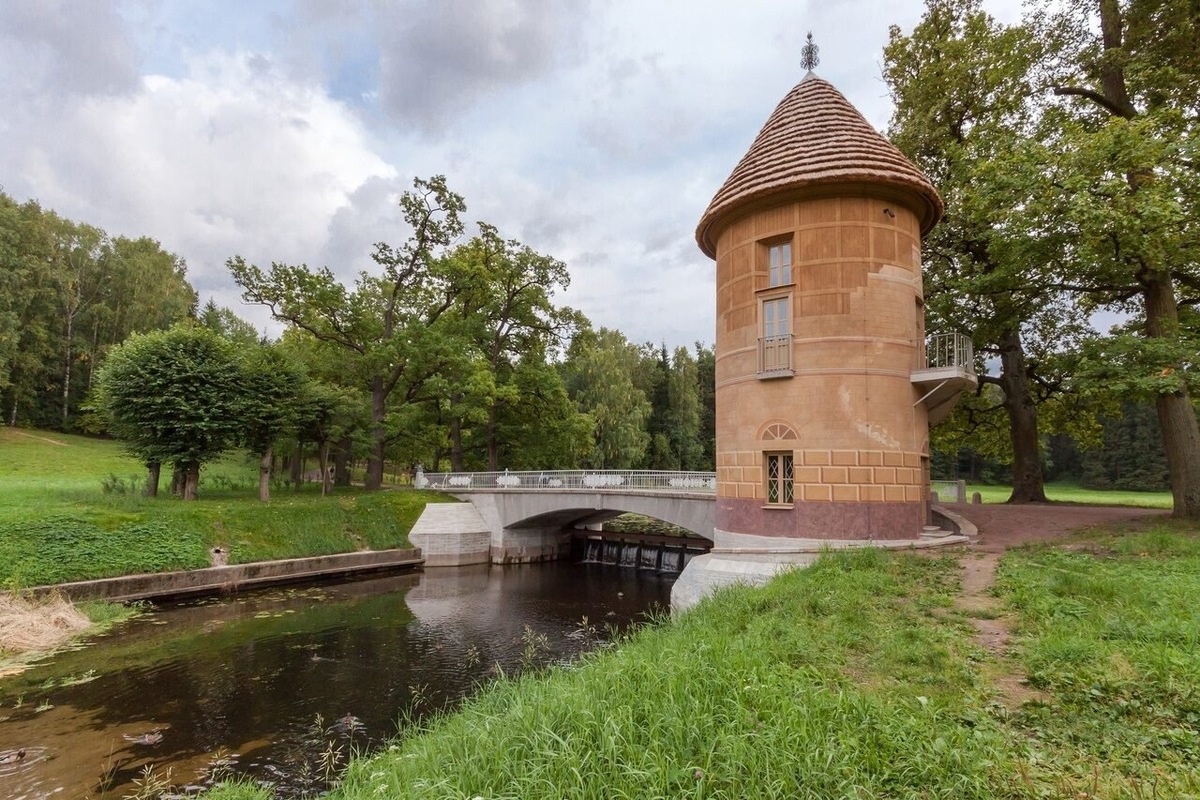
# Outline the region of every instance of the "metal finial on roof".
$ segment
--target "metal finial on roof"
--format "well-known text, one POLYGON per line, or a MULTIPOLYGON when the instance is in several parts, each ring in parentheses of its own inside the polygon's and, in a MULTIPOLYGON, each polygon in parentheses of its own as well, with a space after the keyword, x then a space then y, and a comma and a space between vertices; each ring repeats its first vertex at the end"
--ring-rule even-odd
POLYGON ((807 71, 812 71, 819 63, 819 47, 814 44, 811 30, 807 35, 807 43, 802 47, 801 60, 801 67, 807 71))

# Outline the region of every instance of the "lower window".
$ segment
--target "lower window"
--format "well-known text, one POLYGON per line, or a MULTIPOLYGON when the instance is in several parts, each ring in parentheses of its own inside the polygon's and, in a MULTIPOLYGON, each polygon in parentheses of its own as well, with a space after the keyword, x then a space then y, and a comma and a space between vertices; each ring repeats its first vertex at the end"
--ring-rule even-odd
POLYGON ((792 504, 794 500, 793 471, 793 453, 766 453, 767 494, 767 504, 792 504))

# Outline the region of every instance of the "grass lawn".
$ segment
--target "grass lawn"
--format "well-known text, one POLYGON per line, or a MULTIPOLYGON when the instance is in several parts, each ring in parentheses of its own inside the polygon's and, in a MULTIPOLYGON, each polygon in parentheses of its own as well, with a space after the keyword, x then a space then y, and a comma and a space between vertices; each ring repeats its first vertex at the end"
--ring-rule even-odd
MULTIPOLYGON (((1158 508, 1171 508, 1173 503, 1170 491, 1148 492, 1098 490, 1087 489, 1073 483, 1056 482, 1046 484, 1045 488, 1047 497, 1050 501, 1070 503, 1158 508)), ((974 492, 979 492, 984 503, 1005 503, 1011 492, 1011 487, 999 485, 967 484, 968 501, 974 492)))
MULTIPOLYGON (((827 553, 814 567, 784 575, 764 588, 726 588, 683 616, 646 628, 575 666, 495 682, 460 710, 407 731, 385 751, 355 762, 333 797, 348 800, 375 798, 1106 798, 1196 797, 1200 789, 1200 614, 1194 600, 1200 590, 1200 529, 1167 522, 1145 531, 1094 531, 1064 546, 1012 551, 1002 559, 997 590, 1014 633, 1012 652, 997 654, 978 644, 972 623, 951 605, 961 573, 953 557, 872 551, 827 553), (995 678, 1008 672, 1026 678, 1029 696, 1004 695, 995 678)), ((216 791, 214 800, 268 798, 262 789, 243 786, 216 791)))
POLYGON ((202 469, 199 501, 183 502, 164 491, 157 499, 139 495, 145 470, 113 441, 0 427, 0 586, 12 588, 90 578, 209 566, 209 550, 218 545, 228 549, 232 563, 408 546, 407 534, 426 503, 448 500, 440 494, 408 490, 368 493, 352 488, 322 499, 316 486, 306 486, 299 492, 284 488, 274 491, 269 504, 257 501, 257 466, 243 455, 233 455, 202 469))

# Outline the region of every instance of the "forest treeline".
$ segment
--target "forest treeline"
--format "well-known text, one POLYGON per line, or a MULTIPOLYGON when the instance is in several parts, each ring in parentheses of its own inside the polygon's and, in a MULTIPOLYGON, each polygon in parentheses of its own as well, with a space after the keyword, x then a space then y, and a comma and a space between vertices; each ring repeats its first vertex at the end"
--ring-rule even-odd
POLYGON ((111 237, 91 224, 68 220, 30 200, 22 204, 0 191, 0 409, 5 423, 72 431, 78 427, 80 406, 93 386, 98 367, 108 351, 134 333, 164 328, 195 315, 197 295, 186 278, 186 262, 150 238, 111 237))
MULTIPOLYGON (((925 242, 923 267, 928 331, 966 333, 974 342, 980 385, 931 436, 936 476, 1012 480, 1014 503, 1043 500, 1046 477, 1077 479, 1097 487, 1149 489, 1170 485, 1177 516, 1200 516, 1200 366, 1200 8, 1191 0, 1103 0, 1066 6, 1028 7, 1020 24, 998 24, 976 0, 927 0, 925 14, 910 33, 892 27, 882 69, 896 105, 888 135, 935 182, 947 211, 925 242)), ((346 285, 330 269, 291 264, 253 265, 234 255, 226 264, 247 302, 265 307, 285 330, 277 342, 266 342, 226 308, 198 307, 182 261, 152 240, 116 238, 28 203, 0 197, 0 398, 6 423, 66 429, 144 431, 139 453, 148 464, 172 464, 184 486, 199 457, 197 448, 163 443, 169 425, 138 423, 135 393, 119 383, 146 379, 102 366, 116 354, 138 352, 170 377, 184 350, 210 345, 148 332, 182 325, 205 330, 230 343, 231 391, 285 398, 287 409, 230 405, 221 423, 198 415, 196 430, 223 430, 212 445, 250 447, 265 456, 293 455, 302 442, 341 465, 364 458, 368 487, 381 485, 385 463, 455 469, 625 468, 713 469, 713 350, 633 343, 554 300, 570 281, 566 265, 467 217, 465 200, 436 177, 418 181, 399 201, 403 242, 376 244, 371 268, 346 285), (253 381, 256 368, 289 377, 291 389, 253 381), (272 430, 279 447, 263 445, 272 430)), ((188 387, 159 385, 187 408, 188 387)))
MULTIPOLYGON (((172 422, 186 468, 237 445, 269 455, 265 471, 285 468, 284 478, 300 481, 304 463, 316 470, 322 455, 348 479, 349 465, 366 457, 372 445, 372 380, 364 345, 347 346, 353 330, 365 334, 381 323, 385 305, 361 308, 351 323, 351 296, 330 274, 276 265, 266 273, 231 260, 236 273, 265 293, 272 270, 276 281, 314 279, 339 301, 304 313, 325 313, 328 331, 315 318, 292 325, 272 343, 230 310, 197 302, 182 260, 150 239, 110 239, 102 231, 0 194, 0 232, 5 304, 0 312, 0 379, 8 424, 119 435, 130 443, 151 426, 153 413, 139 408, 128 432, 88 411, 98 369, 116 346, 130 339, 109 371, 134 401, 171 397, 171 384, 186 372, 175 360, 185 347, 204 348, 208 373, 189 372, 189 399, 206 434, 172 422), (122 386, 116 372, 153 345, 166 352, 162 375, 154 378, 145 355, 122 386), (238 409, 238 399, 254 397, 253 409, 238 409), (239 434, 237 423, 260 431, 239 434)), ((419 310, 413 297, 402 313, 423 312, 419 333, 432 339, 405 343, 410 361, 420 352, 431 360, 404 376, 403 399, 383 402, 384 458, 396 471, 422 462, 428 469, 630 468, 712 470, 714 462, 714 351, 704 344, 670 350, 664 344, 632 343, 618 331, 594 328, 581 313, 553 304, 553 291, 569 281, 565 266, 482 227, 478 236, 448 246, 430 275, 409 277, 425 291, 443 280, 442 291, 423 297, 430 306, 419 310), (437 331, 424 323, 445 304, 437 331)), ((1126 403, 1083 443, 1063 432, 1047 436, 1041 456, 1049 479, 1079 481, 1094 488, 1165 489, 1167 473, 1152 406, 1126 403)), ((1005 483, 1011 473, 999 449, 953 448, 934 454, 935 476, 1005 483)), ((357 290, 381 299, 398 285, 364 277, 357 290)), ((178 492, 187 492, 188 468, 176 477, 178 492)), ((169 451, 155 463, 175 463, 169 451)))
POLYGON ((289 477, 298 478, 305 454, 313 471, 322 456, 348 481, 350 464, 366 461, 368 484, 381 482, 384 462, 404 470, 422 462, 427 470, 590 468, 713 469, 713 358, 712 348, 699 343, 691 348, 632 343, 618 331, 594 327, 580 312, 554 304, 553 294, 569 283, 566 266, 482 225, 468 238, 458 217, 464 203, 437 177, 404 196, 401 211, 417 235, 400 246, 379 245, 374 255, 378 270, 346 288, 329 271, 275 264, 266 273, 232 258, 229 267, 252 301, 266 304, 287 327, 277 341, 269 341, 229 309, 198 303, 183 261, 150 239, 112 238, 93 226, 67 220, 31 201, 21 204, 0 193, 0 390, 7 424, 115 435, 154 470, 174 466, 173 489, 193 495, 200 465, 231 447, 249 448, 277 469, 286 458, 289 477))

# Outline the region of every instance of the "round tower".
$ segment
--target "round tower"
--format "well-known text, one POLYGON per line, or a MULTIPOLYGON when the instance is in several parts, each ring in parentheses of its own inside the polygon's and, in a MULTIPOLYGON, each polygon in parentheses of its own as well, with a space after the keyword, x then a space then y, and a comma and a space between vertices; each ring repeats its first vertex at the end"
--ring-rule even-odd
MULTIPOLYGON (((811 72, 783 99, 704 213, 695 234, 700 248, 716 261, 717 325, 715 344, 717 497, 715 543, 717 548, 785 549, 796 544, 779 540, 836 540, 917 539, 927 519, 929 417, 935 401, 944 415, 947 387, 928 391, 921 269, 921 240, 942 216, 943 202, 928 179, 865 120, 837 89, 811 72)), ((951 385, 955 398, 964 384, 951 385)))

